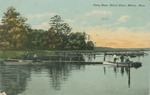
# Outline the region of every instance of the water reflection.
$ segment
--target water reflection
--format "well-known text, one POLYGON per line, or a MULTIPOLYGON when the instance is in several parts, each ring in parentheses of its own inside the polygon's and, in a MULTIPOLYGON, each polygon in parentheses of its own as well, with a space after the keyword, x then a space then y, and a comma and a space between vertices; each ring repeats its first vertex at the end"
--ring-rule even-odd
MULTIPOLYGON (((114 65, 113 70, 115 74, 116 77, 118 72, 119 74, 120 72, 121 76, 125 76, 123 75, 126 74, 128 78, 128 86, 130 89, 131 81, 131 70, 129 69, 137 69, 141 67, 141 66, 135 68, 129 67, 131 66, 119 67, 115 66, 114 65)), ((104 71, 104 75, 106 75, 107 70, 106 67, 103 67, 104 71)))
MULTIPOLYGON (((32 84, 34 80, 32 79, 36 78, 36 82, 42 82, 38 80, 38 77, 44 77, 43 79, 47 79, 49 80, 45 82, 48 84, 48 91, 50 92, 46 92, 47 94, 52 93, 49 91, 56 92, 63 92, 62 89, 62 88, 66 88, 68 91, 68 88, 64 86, 68 86, 69 82, 70 82, 71 88, 74 88, 74 85, 72 85, 72 81, 75 82, 72 80, 72 74, 73 76, 75 72, 82 71, 86 71, 82 73, 79 72, 75 77, 82 77, 82 75, 85 75, 86 80, 81 78, 77 78, 77 83, 79 83, 79 87, 78 88, 78 84, 76 89, 80 89, 88 87, 89 85, 89 88, 93 87, 92 91, 93 90, 97 91, 99 94, 99 92, 103 92, 104 90, 108 91, 108 89, 113 90, 113 89, 107 87, 111 86, 109 84, 117 78, 119 78, 120 78, 122 82, 125 82, 129 88, 135 88, 137 87, 129 87, 135 83, 130 83, 134 80, 135 81, 137 81, 138 78, 140 79, 142 78, 137 77, 134 79, 130 76, 135 75, 136 75, 140 72, 130 72, 134 69, 137 69, 141 67, 132 68, 130 67, 115 67, 115 66, 110 68, 110 66, 98 65, 90 65, 80 64, 80 62, 74 63, 64 63, 58 62, 60 63, 53 63, 46 66, 1 66, 0 69, 0 90, 6 91, 5 92, 9 95, 27 95, 25 94, 26 92, 30 93, 29 86, 29 84, 31 88, 35 88, 36 85, 32 86, 32 84), (106 85, 106 90, 105 87, 101 87, 101 85, 106 85), (127 77, 127 80, 125 77, 123 80, 122 75, 123 76, 127 77), (83 86, 84 82, 86 84, 87 82, 87 85, 83 86), (37 77, 34 73, 38 74, 38 76, 37 77), (66 81, 68 84, 65 85, 64 85, 66 81), (99 76, 97 76, 97 74, 102 74, 99 76), (108 73, 111 73, 111 75, 108 75, 108 73), (43 74, 46 74, 46 77, 45 75, 43 76, 43 74), (49 89, 52 87, 54 89, 49 89), (121 77, 120 76, 118 77, 118 73, 121 77), (107 76, 108 77, 103 77, 103 76, 107 76), (116 73, 115 74, 115 75, 112 74, 116 73), (111 77, 114 76, 113 78, 111 77), (93 86, 94 83, 94 88, 93 86), (101 67, 101 71, 100 69, 101 67), (104 73, 103 71, 104 69, 104 73), (91 85, 90 83, 91 81, 91 85)), ((96 60, 100 58, 103 60, 104 59, 95 55, 93 56, 95 57, 89 56, 88 55, 89 61, 91 61, 96 60)), ((120 88, 124 86, 120 83, 118 83, 118 79, 116 83, 114 81, 114 84, 112 83, 114 85, 117 84, 117 88, 119 84, 119 86, 120 88)), ((81 95, 84 93, 86 95, 85 92, 86 91, 79 90, 77 91, 81 91, 81 93, 78 94, 81 95)), ((72 60, 78 60, 77 56, 75 59, 72 57, 72 60)), ((140 71, 141 74, 139 75, 144 75, 143 72, 140 71)), ((106 60, 110 57, 108 55, 105 60, 106 60)), ((38 94, 38 90, 37 93, 33 94, 34 95, 38 94)), ((142 69, 144 72, 145 74, 145 69, 144 70, 142 69)), ((142 66, 145 68, 144 65, 142 66)), ((70 60, 69 57, 68 60, 70 60)), ((140 86, 142 84, 141 82, 140 86)), ((127 88, 126 92, 128 90, 127 88)), ((82 56, 81 59, 82 61, 82 56)), ((120 92, 122 91, 121 89, 120 92)), ((105 95, 107 94, 102 94, 105 95)))
POLYGON ((130 84, 131 80, 130 75, 130 69, 132 68, 128 67, 121 67, 120 70, 121 75, 124 76, 124 73, 125 71, 128 77, 128 86, 130 89, 130 84))
POLYGON ((8 95, 19 95, 17 94, 21 93, 26 90, 26 88, 27 84, 30 79, 31 71, 31 69, 27 67, 25 68, 21 66, 14 66, 16 67, 11 66, 13 67, 7 66, 3 67, 1 67, 0 70, 0 90, 2 90, 6 92, 7 94, 8 95))
POLYGON ((73 64, 65 63, 55 63, 55 64, 47 66, 47 68, 49 71, 49 75, 52 85, 55 90, 60 90, 61 88, 61 84, 69 78, 67 77, 69 77, 72 70, 77 70, 84 69, 84 65, 80 65, 76 63, 76 65, 72 63, 73 64))
POLYGON ((7 92, 7 95, 17 95, 22 92, 25 91, 29 81, 31 80, 31 71, 33 71, 39 74, 41 74, 41 71, 42 73, 44 68, 44 70, 46 69, 48 70, 49 76, 51 83, 50 85, 55 89, 53 90, 60 90, 62 85, 64 81, 67 81, 68 77, 69 77, 72 70, 83 70, 85 65, 76 64, 76 65, 72 63, 73 64, 67 63, 54 63, 45 67, 46 66, 1 66, 0 69, 0 90, 7 92))

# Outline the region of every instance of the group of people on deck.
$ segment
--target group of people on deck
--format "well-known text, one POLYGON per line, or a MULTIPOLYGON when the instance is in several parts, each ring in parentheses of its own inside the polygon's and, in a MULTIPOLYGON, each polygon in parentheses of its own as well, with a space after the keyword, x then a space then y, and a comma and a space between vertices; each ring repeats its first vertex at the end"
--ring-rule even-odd
POLYGON ((130 57, 128 55, 124 56, 123 54, 120 56, 119 57, 116 53, 113 55, 113 59, 114 63, 119 63, 119 62, 123 63, 127 63, 131 60, 129 59, 130 57))
POLYGON ((7 95, 5 92, 1 91, 0 90, 0 95, 7 95))

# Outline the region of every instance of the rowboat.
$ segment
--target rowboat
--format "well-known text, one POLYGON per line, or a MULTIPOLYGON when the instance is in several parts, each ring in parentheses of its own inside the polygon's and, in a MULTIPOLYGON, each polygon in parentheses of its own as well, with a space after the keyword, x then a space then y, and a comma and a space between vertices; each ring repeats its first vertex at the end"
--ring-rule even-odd
POLYGON ((6 59, 3 61, 3 65, 30 65, 28 64, 31 62, 22 60, 16 59, 6 59))
POLYGON ((17 66, 22 65, 44 65, 48 63, 49 62, 44 62, 39 60, 33 61, 35 60, 31 61, 33 60, 27 60, 13 59, 7 59, 3 60, 3 61, 1 65, 8 66, 14 66, 12 65, 16 66, 19 65, 17 66))
POLYGON ((103 64, 106 65, 119 66, 132 66, 130 65, 132 64, 128 63, 129 64, 122 62, 117 63, 109 61, 104 61, 103 64))
POLYGON ((109 61, 104 61, 103 64, 105 65, 118 66, 120 67, 121 66, 125 67, 126 66, 134 67, 137 68, 142 66, 142 63, 140 62, 127 62, 129 63, 123 62, 119 62, 117 63, 109 61))

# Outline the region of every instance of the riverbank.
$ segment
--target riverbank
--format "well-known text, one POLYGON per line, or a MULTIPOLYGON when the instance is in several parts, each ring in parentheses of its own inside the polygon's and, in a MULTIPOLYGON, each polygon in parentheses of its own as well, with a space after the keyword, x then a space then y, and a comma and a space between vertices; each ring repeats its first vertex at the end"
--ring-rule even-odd
POLYGON ((22 59, 28 57, 30 57, 32 60, 34 55, 35 54, 40 57, 44 56, 57 55, 55 56, 66 54, 72 54, 87 53, 94 53, 103 52, 101 53, 108 52, 129 52, 134 51, 132 52, 139 51, 150 51, 150 48, 140 48, 134 49, 130 48, 132 49, 117 48, 95 48, 95 50, 65 50, 67 51, 63 50, 0 50, 0 58, 5 59, 11 58, 12 59, 22 59))
POLYGON ((0 63, 1 66, 17 66, 22 65, 20 66, 25 65, 31 66, 40 65, 49 65, 61 63, 63 64, 64 63, 74 64, 74 63, 82 65, 88 65, 93 64, 91 65, 100 64, 104 64, 101 62, 93 62, 79 61, 61 61, 57 60, 53 61, 48 60, 50 61, 45 61, 37 60, 39 61, 29 60, 24 60, 14 59, 11 59, 7 60, 1 60, 0 63))

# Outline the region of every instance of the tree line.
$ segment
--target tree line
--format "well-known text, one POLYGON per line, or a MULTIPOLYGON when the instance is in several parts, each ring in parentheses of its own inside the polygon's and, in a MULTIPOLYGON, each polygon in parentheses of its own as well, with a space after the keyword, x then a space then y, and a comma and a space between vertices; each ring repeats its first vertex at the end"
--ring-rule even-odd
POLYGON ((22 16, 21 15, 19 12, 17 12, 15 8, 11 6, 12 7, 9 7, 2 18, 0 28, 0 49, 7 50, 18 50, 31 49, 50 50, 93 50, 94 48, 94 43, 90 40, 88 35, 84 32, 72 32, 72 28, 66 23, 62 20, 61 16, 57 15, 51 17, 49 23, 50 27, 48 30, 36 29, 32 29, 29 24, 26 23, 27 19, 22 16))

